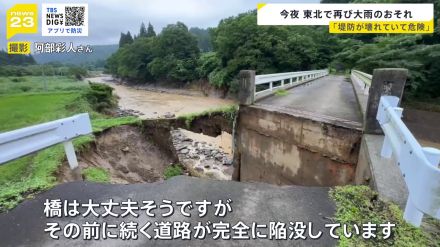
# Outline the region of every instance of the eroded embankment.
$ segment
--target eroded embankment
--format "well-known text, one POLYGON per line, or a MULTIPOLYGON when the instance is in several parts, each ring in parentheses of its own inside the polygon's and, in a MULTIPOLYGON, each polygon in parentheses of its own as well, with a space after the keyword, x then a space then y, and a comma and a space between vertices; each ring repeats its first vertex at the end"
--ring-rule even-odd
POLYGON ((94 142, 90 143, 88 148, 78 153, 79 170, 71 171, 67 163, 61 166, 58 173, 58 181, 67 182, 86 178, 86 171, 92 168, 98 168, 109 177, 108 182, 124 184, 159 181, 165 179, 165 170, 172 165, 178 165, 182 167, 185 174, 202 177, 207 177, 224 180, 231 180, 232 168, 231 135, 226 133, 232 131, 232 123, 220 114, 212 113, 208 115, 192 116, 188 118, 143 120, 140 124, 130 125, 123 125, 107 129, 100 133, 96 134, 94 142))
MULTIPOLYGON (((105 169, 108 173, 112 183, 127 183, 154 182, 163 179, 163 175, 165 168, 176 161, 175 157, 166 152, 158 145, 142 132, 142 128, 138 126, 123 125, 123 126, 114 127, 106 130, 95 137, 95 141, 91 144, 89 149, 80 153, 78 157, 80 167, 82 171, 90 167, 97 167, 105 169)), ((63 165, 60 170, 59 176, 59 180, 63 182, 72 181, 76 179, 74 174, 67 165, 63 165)))

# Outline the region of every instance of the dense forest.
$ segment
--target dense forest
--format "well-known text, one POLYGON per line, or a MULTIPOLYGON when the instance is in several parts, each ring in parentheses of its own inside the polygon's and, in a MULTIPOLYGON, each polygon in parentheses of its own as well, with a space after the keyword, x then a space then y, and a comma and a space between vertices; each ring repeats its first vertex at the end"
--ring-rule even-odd
POLYGON ((435 2, 436 29, 434 34, 424 35, 349 35, 343 34, 339 35, 329 34, 327 26, 258 26, 256 10, 221 20, 217 27, 206 30, 194 28, 189 29, 184 23, 170 24, 157 34, 150 23, 147 28, 142 24, 139 33, 132 37, 130 33, 121 34, 120 48, 107 61, 107 70, 115 76, 128 80, 140 82, 170 81, 183 83, 203 79, 218 87, 233 90, 237 88, 237 75, 241 69, 254 69, 259 74, 329 68, 334 72, 345 72, 354 68, 370 73, 376 68, 387 67, 401 67, 409 69, 410 73, 405 94, 406 98, 422 100, 440 104, 440 33, 438 18, 440 11, 440 0, 426 1, 378 0, 374 1, 362 0, 321 0, 326 3, 354 2, 358 3, 377 2, 389 3, 394 2, 435 2))
POLYGON ((36 63, 32 55, 23 55, 17 54, 11 55, 9 54, 5 51, 4 50, 0 50, 0 66, 15 65, 31 65, 36 63))

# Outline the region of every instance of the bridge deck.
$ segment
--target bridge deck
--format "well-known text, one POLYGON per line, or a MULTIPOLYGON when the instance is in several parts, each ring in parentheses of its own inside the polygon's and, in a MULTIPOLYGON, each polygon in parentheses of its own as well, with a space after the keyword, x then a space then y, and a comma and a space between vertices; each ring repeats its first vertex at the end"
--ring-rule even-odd
POLYGON ((353 89, 352 84, 342 76, 329 75, 294 88, 288 90, 288 94, 284 96, 273 95, 262 99, 256 102, 255 105, 277 109, 293 114, 298 113, 309 116, 312 118, 326 119, 332 122, 347 124, 351 126, 360 128, 362 125, 362 116, 359 109, 353 89))

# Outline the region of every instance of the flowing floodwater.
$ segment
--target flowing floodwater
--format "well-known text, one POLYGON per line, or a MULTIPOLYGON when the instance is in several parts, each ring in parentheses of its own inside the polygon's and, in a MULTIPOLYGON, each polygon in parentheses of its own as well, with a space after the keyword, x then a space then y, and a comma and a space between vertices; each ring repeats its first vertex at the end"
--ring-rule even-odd
POLYGON ((134 110, 142 113, 141 119, 164 117, 163 116, 169 113, 173 114, 177 116, 185 114, 201 112, 206 110, 213 109, 232 104, 234 103, 232 100, 209 97, 194 94, 202 94, 199 92, 191 92, 195 95, 186 95, 175 93, 179 90, 175 90, 170 92, 163 92, 149 91, 144 89, 140 89, 116 83, 111 76, 104 75, 99 77, 87 78, 86 80, 97 83, 105 83, 114 88, 114 92, 119 98, 119 107, 123 110, 134 110))

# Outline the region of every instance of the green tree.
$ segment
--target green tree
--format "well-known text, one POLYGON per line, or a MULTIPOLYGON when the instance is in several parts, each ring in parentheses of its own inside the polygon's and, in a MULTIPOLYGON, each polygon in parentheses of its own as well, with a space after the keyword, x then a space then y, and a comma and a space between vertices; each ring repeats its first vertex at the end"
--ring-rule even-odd
POLYGON ((148 23, 148 27, 146 37, 154 37, 156 36, 156 32, 154 31, 154 27, 150 24, 152 23, 148 23))
POLYGON ((140 29, 140 31, 138 37, 148 37, 147 34, 147 30, 144 23, 142 22, 140 29))
POLYGON ((210 29, 206 29, 195 27, 191 27, 188 31, 192 34, 197 38, 198 44, 199 49, 203 52, 208 52, 213 50, 212 44, 211 40, 210 29))
POLYGON ((187 27, 182 23, 177 23, 164 28, 160 35, 149 37, 138 37, 134 42, 125 44, 107 60, 106 69, 116 76, 130 80, 153 82, 159 80, 164 80, 181 82, 190 81, 198 78, 197 69, 199 54, 196 38, 190 34, 187 27))
POLYGON ((141 38, 136 39, 132 44, 125 45, 125 46, 121 48, 108 59, 106 64, 106 68, 108 71, 116 76, 130 80, 152 81, 153 78, 146 66, 152 61, 153 57, 153 40, 146 38, 141 38))
POLYGON ((71 66, 73 67, 69 67, 69 69, 68 73, 76 79, 78 80, 82 80, 85 76, 87 76, 88 71, 85 68, 77 66, 71 66))
POLYGON ((128 30, 127 34, 121 33, 120 39, 119 42, 119 46, 120 48, 127 44, 129 44, 133 43, 133 37, 132 37, 130 32, 128 30))
POLYGON ((189 33, 187 26, 180 22, 179 23, 167 25, 155 39, 154 59, 149 67, 150 70, 154 77, 168 80, 187 81, 196 79, 199 77, 194 73, 197 67, 197 63, 200 53, 197 44, 197 40, 193 35, 189 33))

